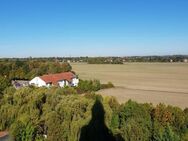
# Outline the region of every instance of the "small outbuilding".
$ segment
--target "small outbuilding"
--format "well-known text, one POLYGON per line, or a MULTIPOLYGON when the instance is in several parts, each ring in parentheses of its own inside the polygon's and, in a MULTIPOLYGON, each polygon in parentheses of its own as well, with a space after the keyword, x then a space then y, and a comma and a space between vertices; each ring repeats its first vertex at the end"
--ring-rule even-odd
POLYGON ((17 89, 24 87, 30 86, 29 85, 29 81, 27 80, 12 80, 11 82, 13 86, 17 89))

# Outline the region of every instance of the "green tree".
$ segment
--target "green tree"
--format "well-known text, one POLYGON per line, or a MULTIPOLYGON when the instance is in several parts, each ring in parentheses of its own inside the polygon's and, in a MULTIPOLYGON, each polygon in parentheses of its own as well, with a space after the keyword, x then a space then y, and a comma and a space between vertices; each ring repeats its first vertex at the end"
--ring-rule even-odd
POLYGON ((2 98, 3 92, 9 85, 10 87, 10 84, 7 78, 2 76, 0 76, 0 100, 2 98))

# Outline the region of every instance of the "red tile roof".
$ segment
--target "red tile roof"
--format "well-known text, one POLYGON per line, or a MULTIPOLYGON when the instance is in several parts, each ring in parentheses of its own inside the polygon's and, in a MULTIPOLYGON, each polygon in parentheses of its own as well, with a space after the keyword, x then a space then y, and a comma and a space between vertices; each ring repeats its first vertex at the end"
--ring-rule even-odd
POLYGON ((71 82, 71 80, 76 76, 71 72, 61 72, 63 73, 51 74, 40 76, 39 76, 41 79, 47 83, 51 83, 55 85, 57 85, 59 81, 66 80, 70 82, 71 82))

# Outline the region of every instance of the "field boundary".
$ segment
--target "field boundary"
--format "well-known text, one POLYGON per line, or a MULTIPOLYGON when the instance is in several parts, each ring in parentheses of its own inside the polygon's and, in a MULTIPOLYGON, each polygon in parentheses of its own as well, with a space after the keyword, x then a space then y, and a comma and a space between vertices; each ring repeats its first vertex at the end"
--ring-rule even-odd
MULTIPOLYGON (((188 95, 188 93, 184 92, 174 91, 165 91, 161 90, 147 89, 149 90, 145 89, 133 88, 129 88, 121 86, 115 86, 114 88, 118 88, 122 89, 133 90, 145 91, 158 92, 172 93, 176 93, 174 94, 178 93, 188 95)), ((109 88, 112 89, 113 89, 113 88, 109 88)))

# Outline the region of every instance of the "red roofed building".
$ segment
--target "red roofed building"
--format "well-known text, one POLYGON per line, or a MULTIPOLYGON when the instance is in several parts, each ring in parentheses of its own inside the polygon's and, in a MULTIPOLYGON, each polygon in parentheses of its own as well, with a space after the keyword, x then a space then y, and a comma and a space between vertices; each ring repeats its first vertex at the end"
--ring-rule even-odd
POLYGON ((46 86, 44 87, 54 86, 58 86, 62 87, 67 86, 77 86, 79 82, 79 80, 76 76, 76 75, 71 72, 61 72, 63 73, 51 74, 45 75, 36 77, 32 79, 29 83, 31 85, 38 86, 36 87, 41 87, 46 86))

